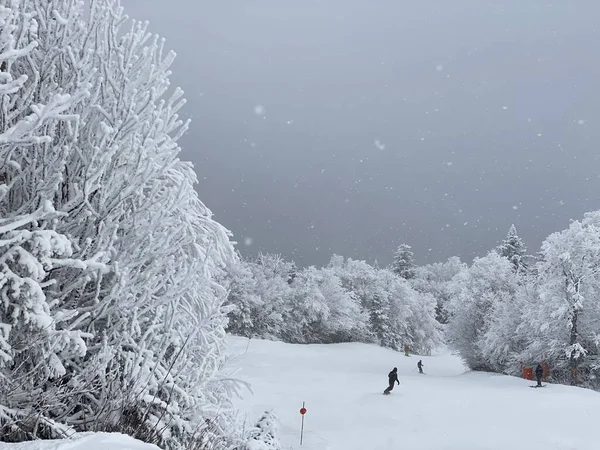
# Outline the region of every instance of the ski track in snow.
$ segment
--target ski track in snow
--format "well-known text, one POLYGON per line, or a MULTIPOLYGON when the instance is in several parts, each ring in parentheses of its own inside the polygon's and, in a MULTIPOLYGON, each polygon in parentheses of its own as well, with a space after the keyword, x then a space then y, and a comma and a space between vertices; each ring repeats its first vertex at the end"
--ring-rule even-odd
POLYGON ((248 339, 230 336, 231 372, 240 367, 233 377, 250 382, 253 393, 244 390, 235 405, 247 414, 248 425, 254 423, 265 410, 273 410, 280 422, 279 434, 283 449, 330 450, 426 450, 597 450, 599 446, 597 427, 600 422, 600 394, 589 390, 549 384, 545 389, 529 389, 531 381, 496 374, 468 372, 458 358, 443 349, 431 357, 409 356, 373 345, 358 344, 298 345, 252 339, 245 355, 248 339), (387 374, 394 366, 398 367, 400 383, 388 397, 381 394, 387 385, 387 374), (306 407, 304 443, 299 446, 301 418, 299 410, 304 400, 306 407), (416 364, 419 359, 423 360, 425 375, 418 374, 416 364))

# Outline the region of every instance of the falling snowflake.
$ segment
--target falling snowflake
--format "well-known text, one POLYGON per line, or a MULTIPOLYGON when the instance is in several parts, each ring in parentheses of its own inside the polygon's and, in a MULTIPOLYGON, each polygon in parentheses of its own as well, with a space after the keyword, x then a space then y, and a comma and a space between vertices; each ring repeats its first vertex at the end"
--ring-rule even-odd
POLYGON ((449 167, 453 165, 453 162, 449 161, 445 163, 447 164, 446 165, 449 167))
POLYGON ((516 205, 513 205, 512 208, 513 210, 517 210, 520 208, 516 205))
POLYGON ((374 143, 375 147, 382 151, 386 148, 385 144, 384 144, 378 140, 375 140, 374 143))
POLYGON ((440 72, 444 70, 444 69, 443 65, 437 65, 436 67, 436 71, 440 72))
POLYGON ((265 116, 266 110, 264 106, 259 104, 254 107, 254 111, 256 115, 261 116, 265 116))
POLYGON ((289 125, 293 124, 294 122, 294 120, 288 120, 287 123, 289 125))
POLYGON ((586 122, 585 120, 581 119, 576 122, 580 125, 584 125, 586 122))
POLYGON ((250 237, 246 237, 244 240, 244 244, 247 246, 251 246, 253 243, 253 239, 250 237))
POLYGON ((504 110, 508 110, 508 107, 507 106, 503 106, 502 109, 504 110))

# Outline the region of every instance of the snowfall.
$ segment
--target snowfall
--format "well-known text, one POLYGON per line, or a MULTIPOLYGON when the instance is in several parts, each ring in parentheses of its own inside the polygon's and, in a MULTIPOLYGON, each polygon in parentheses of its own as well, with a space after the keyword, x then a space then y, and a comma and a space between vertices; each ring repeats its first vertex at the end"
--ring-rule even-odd
MULTIPOLYGON (((541 450, 597 450, 600 446, 600 394, 589 390, 549 384, 539 389, 531 389, 532 381, 495 374, 468 372, 457 357, 444 348, 428 357, 410 356, 377 346, 364 344, 294 345, 271 341, 229 337, 231 357, 229 371, 232 376, 250 383, 252 391, 245 390, 235 403, 250 426, 266 409, 274 412, 279 421, 279 434, 283 449, 328 450, 510 450, 514 449, 541 450), (400 382, 388 396, 381 394, 387 385, 387 375, 393 366, 398 367, 400 382), (304 402, 306 408, 303 443, 300 447, 301 418, 300 409, 304 402), (416 365, 419 359, 423 360, 425 375, 419 374, 416 365)), ((1 450, 157 450, 156 446, 145 444, 123 435, 91 432, 69 440, 0 445, 1 450)))

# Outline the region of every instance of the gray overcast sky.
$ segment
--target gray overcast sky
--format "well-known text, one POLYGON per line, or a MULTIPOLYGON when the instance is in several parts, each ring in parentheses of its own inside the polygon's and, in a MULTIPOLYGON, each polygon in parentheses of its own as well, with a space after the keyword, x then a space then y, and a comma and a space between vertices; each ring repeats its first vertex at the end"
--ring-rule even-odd
POLYGON ((585 211, 600 209, 598 146, 600 139, 600 36, 599 31, 600 1, 482 0, 122 0, 130 17, 150 21, 150 30, 166 38, 167 46, 178 53, 171 81, 185 90, 188 101, 184 114, 193 119, 191 131, 181 140, 183 158, 194 161, 200 181, 197 191, 218 220, 233 232, 243 254, 260 251, 278 252, 302 265, 327 263, 332 253, 387 264, 398 243, 412 244, 418 263, 441 261, 456 254, 466 261, 484 254, 502 239, 513 222, 533 253, 548 234, 566 228, 570 219, 579 219, 585 211))

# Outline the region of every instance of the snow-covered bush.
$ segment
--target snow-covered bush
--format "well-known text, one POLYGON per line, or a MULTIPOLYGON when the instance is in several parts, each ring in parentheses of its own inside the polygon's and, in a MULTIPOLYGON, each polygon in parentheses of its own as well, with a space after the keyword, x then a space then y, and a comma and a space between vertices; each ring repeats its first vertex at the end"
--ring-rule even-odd
POLYGON ((277 435, 278 429, 276 416, 271 411, 266 411, 254 426, 249 430, 245 439, 245 443, 242 445, 240 450, 279 450, 282 448, 277 435))

